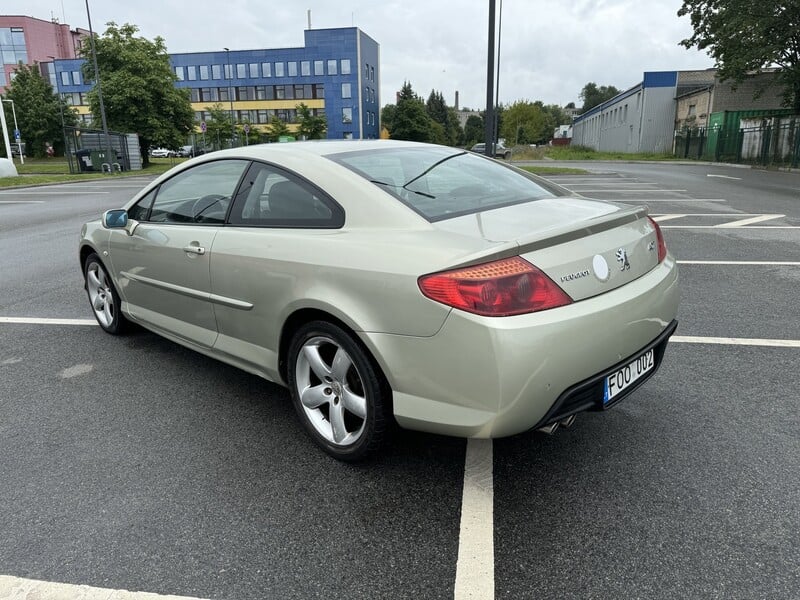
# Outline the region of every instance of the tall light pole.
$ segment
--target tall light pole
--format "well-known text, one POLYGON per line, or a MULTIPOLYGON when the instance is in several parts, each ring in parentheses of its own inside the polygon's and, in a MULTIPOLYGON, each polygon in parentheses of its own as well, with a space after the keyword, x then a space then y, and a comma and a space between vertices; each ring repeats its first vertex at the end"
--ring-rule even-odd
POLYGON ((107 159, 109 166, 109 173, 112 173, 111 165, 116 157, 114 153, 109 134, 108 129, 104 104, 103 100, 100 74, 98 65, 93 31, 88 0, 85 0, 90 37, 90 47, 93 61, 94 73, 98 94, 98 99, 100 107, 102 127, 105 139, 107 152, 107 159))
POLYGON ((10 103, 12 107, 12 111, 14 123, 15 135, 15 139, 17 143, 21 165, 24 165, 24 160, 22 147, 21 142, 21 137, 18 126, 15 109, 14 101, 10 99, 3 99, 3 102, 10 103))
POLYGON ((233 89, 232 85, 233 73, 231 64, 230 59, 230 52, 229 48, 225 47, 223 48, 226 52, 226 55, 229 79, 229 84, 228 89, 229 93, 230 109, 232 131, 231 132, 231 148, 233 145, 233 141, 235 133, 234 106, 233 108, 233 89))
POLYGON ((494 95, 493 91, 494 83, 494 71, 495 61, 494 57, 495 45, 495 0, 489 0, 488 46, 487 69, 487 81, 486 104, 484 130, 485 138, 485 148, 484 152, 486 156, 493 157, 494 140, 494 95))

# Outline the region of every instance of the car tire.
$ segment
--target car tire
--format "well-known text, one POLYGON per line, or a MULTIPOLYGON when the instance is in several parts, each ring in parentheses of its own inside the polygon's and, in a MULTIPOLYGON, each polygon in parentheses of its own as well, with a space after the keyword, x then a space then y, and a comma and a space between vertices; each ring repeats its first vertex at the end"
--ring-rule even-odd
POLYGON ((506 151, 503 156, 504 159, 506 160, 510 160, 512 155, 511 151, 506 151))
POLYGON ((314 321, 301 326, 294 335, 289 345, 287 377, 293 403, 303 425, 314 441, 331 456, 342 461, 353 462, 363 460, 376 451, 384 442, 387 430, 387 416, 391 392, 380 370, 366 350, 345 329, 325 321, 314 321))
POLYGON ((106 269, 96 253, 91 253, 84 262, 84 269, 85 287, 93 313, 100 327, 106 332, 113 335, 120 335, 128 329, 129 323, 121 311, 121 303, 120 298, 106 269))

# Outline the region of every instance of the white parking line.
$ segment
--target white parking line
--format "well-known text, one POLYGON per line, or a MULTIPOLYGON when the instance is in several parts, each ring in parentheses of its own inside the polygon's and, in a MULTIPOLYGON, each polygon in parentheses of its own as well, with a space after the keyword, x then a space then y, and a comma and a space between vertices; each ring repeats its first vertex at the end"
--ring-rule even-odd
POLYGON ((170 595, 162 595, 144 592, 132 592, 125 590, 117 590, 78 585, 43 581, 0 575, 0 597, 4 600, 29 600, 38 599, 59 600, 71 600, 75 599, 88 600, 200 600, 195 598, 170 595))
POLYGON ((759 216, 756 216, 718 225, 718 227, 725 228, 741 227, 747 225, 785 217, 783 214, 763 214, 759 216))
POLYGON ((73 191, 61 190, 53 190, 46 188, 27 188, 15 191, 9 190, 0 191, 0 195, 71 195, 100 194, 108 194, 111 192, 105 191, 93 191, 77 190, 73 191))
POLYGON ((493 511, 493 444, 491 439, 467 439, 458 555, 454 593, 454 600, 478 599, 489 600, 494 599, 494 551, 493 544, 494 534, 493 511))
POLYGON ((800 266, 800 262, 790 261, 735 261, 713 260, 677 260, 677 264, 694 265, 726 265, 745 266, 800 266))
POLYGON ((776 339, 738 338, 716 337, 682 336, 677 336, 673 335, 669 342, 678 343, 708 344, 717 345, 735 345, 748 346, 771 347, 779 347, 800 348, 800 340, 776 339))
POLYGON ((92 325, 97 325, 97 321, 93 319, 73 319, 51 318, 38 318, 16 317, 0 317, 0 323, 13 324, 31 324, 54 325, 79 325, 83 326, 92 325))
POLYGON ((746 226, 726 227, 724 225, 665 225, 660 228, 665 229, 738 229, 742 230, 763 229, 769 230, 770 229, 800 229, 800 226, 791 226, 771 225, 761 226, 757 225, 751 226, 746 226))
MULTIPOLYGON (((688 190, 682 189, 640 189, 638 188, 634 189, 628 188, 630 189, 608 189, 572 190, 582 194, 591 193, 624 193, 628 192, 633 193, 662 193, 666 192, 675 193, 684 193, 688 190)), ((690 199, 695 201, 695 199, 690 199)))
POLYGON ((734 177, 725 175, 715 174, 707 174, 707 177, 714 178, 721 178, 733 180, 740 180, 743 178, 738 177, 734 177))
POLYGON ((44 203, 44 201, 17 200, 0 200, 0 204, 37 204, 44 203))

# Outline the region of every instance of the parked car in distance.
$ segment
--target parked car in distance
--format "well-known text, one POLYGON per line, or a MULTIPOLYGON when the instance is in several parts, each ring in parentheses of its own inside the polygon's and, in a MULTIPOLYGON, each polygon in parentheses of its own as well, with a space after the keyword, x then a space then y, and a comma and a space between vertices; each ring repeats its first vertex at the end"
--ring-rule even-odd
POLYGON ((173 151, 165 148, 156 148, 150 150, 150 156, 154 158, 164 158, 173 157, 177 154, 173 151))
MULTIPOLYGON (((498 142, 495 146, 495 157, 502 158, 506 160, 510 160, 512 153, 511 149, 507 148, 503 144, 498 142)), ((479 154, 485 154, 485 143, 478 143, 471 148, 471 152, 479 154)))
POLYGON ((678 270, 657 223, 647 215, 647 208, 580 197, 548 181, 504 163, 455 148, 391 140, 270 143, 214 152, 181 163, 149 184, 124 205, 83 226, 78 251, 91 310, 103 331, 117 335, 132 321, 175 342, 289 388, 290 399, 309 437, 338 460, 359 461, 378 449, 393 421, 406 428, 462 437, 494 438, 535 430, 547 432, 570 425, 579 411, 606 411, 631 394, 657 371, 677 324, 678 270))

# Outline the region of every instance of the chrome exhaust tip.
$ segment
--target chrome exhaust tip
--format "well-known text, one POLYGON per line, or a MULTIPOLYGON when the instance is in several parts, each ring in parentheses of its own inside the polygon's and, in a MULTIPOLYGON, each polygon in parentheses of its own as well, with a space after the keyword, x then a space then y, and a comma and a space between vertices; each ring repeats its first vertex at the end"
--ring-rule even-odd
POLYGON ((564 429, 569 428, 572 426, 576 419, 577 414, 574 414, 567 417, 561 421, 559 423, 560 426, 566 428, 564 429))
POLYGON ((559 426, 559 422, 555 422, 540 428, 536 431, 549 435, 553 435, 559 426))

